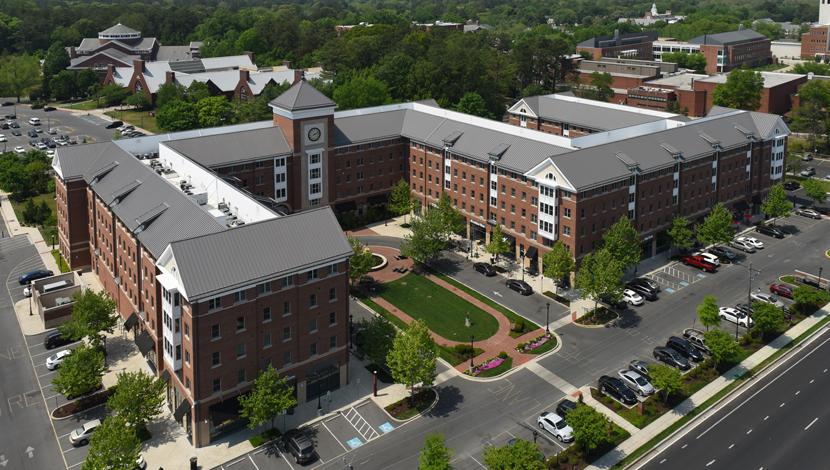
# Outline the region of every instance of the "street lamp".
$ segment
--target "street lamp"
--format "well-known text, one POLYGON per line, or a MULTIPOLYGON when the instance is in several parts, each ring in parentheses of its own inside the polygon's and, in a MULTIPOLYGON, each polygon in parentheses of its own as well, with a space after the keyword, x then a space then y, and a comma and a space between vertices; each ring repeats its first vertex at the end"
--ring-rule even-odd
POLYGON ((520 264, 520 268, 522 275, 522 281, 524 282, 525 269, 524 268, 525 252, 523 248, 520 248, 520 258, 521 262, 520 264))
POLYGON ((550 336, 549 323, 549 317, 550 303, 548 302, 546 302, 546 335, 550 336))
POLYGON ((475 354, 474 349, 474 335, 470 335, 471 350, 470 365, 471 373, 474 366, 474 358, 475 354))
POLYGON ((822 289, 821 283, 822 281, 822 272, 823 268, 821 265, 819 268, 818 281, 818 285, 819 289, 822 289))
POLYGON ((52 249, 54 252, 55 248, 55 234, 53 233, 51 235, 51 239, 52 249))

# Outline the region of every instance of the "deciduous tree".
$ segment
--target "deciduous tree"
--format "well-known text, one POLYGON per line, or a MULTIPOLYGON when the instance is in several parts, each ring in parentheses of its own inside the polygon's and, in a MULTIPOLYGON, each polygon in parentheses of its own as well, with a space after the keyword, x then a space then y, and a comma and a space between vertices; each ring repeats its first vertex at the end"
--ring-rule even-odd
POLYGON ((99 293, 86 289, 75 294, 71 317, 69 321, 60 326, 61 333, 76 340, 86 337, 90 344, 95 347, 102 347, 104 343, 104 333, 111 333, 117 323, 117 318, 115 313, 116 305, 115 301, 105 292, 99 293))
POLYGON ((389 103, 391 99, 387 85, 379 79, 367 74, 357 74, 348 79, 343 83, 335 87, 333 98, 338 105, 338 109, 342 110, 375 106, 389 103))
POLYGON ((622 263, 613 256, 607 248, 603 247, 583 257, 582 262, 576 276, 576 287, 581 291, 582 295, 595 300, 595 307, 600 300, 612 302, 617 302, 621 298, 623 289, 623 270, 622 263))
POLYGON ((450 462, 452 455, 451 450, 446 447, 443 435, 437 433, 426 436, 424 446, 421 451, 419 457, 419 470, 451 470, 452 466, 450 462))
POLYGON ((249 420, 248 426, 252 429, 270 421, 273 429, 275 418, 297 404, 293 389, 288 383, 285 377, 281 377, 270 364, 267 369, 261 372, 255 381, 252 389, 249 393, 239 396, 238 400, 240 405, 240 415, 249 420))
POLYGON ((561 241, 556 241, 550 251, 543 256, 543 261, 544 275, 554 281, 557 285, 560 281, 568 276, 575 268, 575 262, 569 250, 561 241))
POLYGON ((485 251, 494 257, 498 260, 499 256, 509 253, 511 248, 504 236, 500 225, 496 224, 493 228, 490 235, 490 241, 485 246, 485 251))
POLYGON ((573 429, 574 440, 584 449, 589 453, 609 440, 609 422, 607 418, 599 412, 593 408, 584 404, 579 403, 576 408, 568 413, 568 423, 573 429))
POLYGON ((765 214, 773 219, 773 225, 775 218, 785 217, 790 214, 792 207, 792 203, 788 200, 786 192, 781 184, 776 184, 771 187, 769 192, 762 204, 762 210, 765 214))
POLYGON ((362 327, 358 336, 358 345, 360 349, 370 360, 379 365, 385 365, 387 357, 397 334, 397 330, 394 325, 383 317, 378 316, 363 322, 362 327))
POLYGON ((692 247, 694 243, 694 232, 689 226, 689 222, 685 217, 677 216, 672 220, 672 224, 668 231, 668 234, 674 247, 683 250, 688 249, 692 247))
POLYGON ((433 210, 429 210, 423 217, 414 217, 411 223, 410 233, 405 235, 401 247, 401 253, 422 264, 426 264, 438 255, 446 246, 446 242, 443 235, 441 223, 437 212, 433 210))
POLYGON ((748 69, 736 69, 729 73, 725 83, 716 86, 713 93, 713 102, 715 105, 738 109, 754 111, 760 106, 764 80, 759 72, 748 69))
POLYGON ((412 211, 412 195, 410 187, 406 180, 402 179, 392 188, 389 196, 388 207, 397 216, 404 215, 404 224, 406 219, 406 215, 412 211))
POLYGON ((721 203, 717 203, 703 222, 696 227, 697 237, 704 245, 710 245, 720 243, 727 243, 732 240, 734 234, 733 221, 733 214, 721 203))
POLYGON ((735 360, 740 352, 741 348, 732 335, 720 329, 714 329, 704 333, 705 344, 709 349, 715 367, 725 363, 729 363, 735 360))
POLYGON ((670 396, 684 388, 681 372, 677 369, 664 364, 653 364, 649 366, 649 374, 654 387, 660 390, 663 396, 663 400, 667 401, 670 396))
POLYGON ((90 440, 89 451, 83 463, 82 470, 134 470, 140 454, 141 445, 135 429, 123 416, 108 416, 95 431, 90 440))
POLYGON ((604 247, 609 251, 611 255, 621 263, 624 269, 635 265, 640 262, 641 254, 640 236, 628 217, 623 216, 606 231, 603 235, 604 247))
POLYGON ((719 326, 721 321, 719 314, 719 307, 716 298, 711 295, 707 295, 697 307, 697 314, 700 321, 706 328, 708 330, 713 327, 719 326))
POLYGON ((491 117, 489 111, 487 110, 486 103, 482 97, 477 92, 466 92, 461 98, 456 105, 455 108, 458 112, 487 118, 491 117))
POLYGON ((815 203, 820 204, 824 202, 827 198, 827 194, 825 188, 821 182, 817 180, 808 178, 802 181, 802 186, 804 190, 806 196, 813 200, 815 203))
POLYGON ((165 400, 166 385, 161 379, 150 375, 140 370, 135 372, 124 371, 118 374, 116 392, 107 400, 107 407, 116 415, 123 418, 137 429, 142 429, 150 421, 161 413, 165 400))
POLYGON ((751 332, 764 337, 772 333, 783 330, 785 323, 786 323, 784 313, 782 309, 772 304, 764 302, 754 302, 752 307, 753 311, 752 318, 754 322, 751 332))
POLYGON ((197 115, 195 106, 191 103, 181 100, 172 100, 166 104, 157 111, 156 118, 157 125, 164 130, 173 132, 192 129, 199 126, 199 119, 197 115))
POLYGON ((217 127, 231 123, 232 113, 232 108, 225 96, 211 96, 200 99, 195 105, 195 109, 198 117, 199 126, 203 128, 210 127, 217 127))
POLYGON ((374 258, 372 252, 359 240, 353 237, 349 237, 348 240, 353 250, 353 253, 349 259, 349 277, 352 282, 359 280, 369 272, 370 272, 374 264, 374 258))
POLYGON ((420 320, 414 320, 409 326, 395 337, 392 347, 387 356, 387 362, 394 380, 410 388, 413 397, 415 390, 415 385, 420 384, 425 387, 431 386, 435 378, 436 356, 436 346, 425 323, 420 320))
POLYGON ((74 348, 72 353, 63 360, 52 383, 55 390, 67 397, 77 397, 93 391, 101 385, 105 368, 104 363, 104 356, 100 350, 84 345, 74 348))
POLYGON ((488 470, 513 470, 517 469, 528 470, 545 470, 547 467, 544 461, 544 457, 537 444, 521 439, 517 439, 516 441, 507 445, 499 447, 491 446, 486 447, 484 451, 484 462, 488 470))
MULTIPOLYGON (((830 294, 824 291, 807 286, 797 286, 793 292, 793 299, 795 303, 795 308, 799 309, 802 313, 809 313, 813 310, 825 304, 830 301, 830 294)), ((823 278, 826 283, 828 278, 823 278)))
POLYGON ((39 83, 40 79, 40 64, 36 56, 25 55, 14 55, 4 56, 2 61, 0 61, 0 90, 5 90, 8 94, 16 97, 18 102, 20 102, 20 98, 39 83))

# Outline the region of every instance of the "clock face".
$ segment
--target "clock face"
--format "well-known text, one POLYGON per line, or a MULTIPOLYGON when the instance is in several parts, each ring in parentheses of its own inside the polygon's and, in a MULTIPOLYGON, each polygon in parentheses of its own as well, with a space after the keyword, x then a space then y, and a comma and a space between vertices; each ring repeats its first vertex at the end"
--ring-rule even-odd
POLYGON ((315 142, 319 140, 321 136, 321 132, 319 128, 315 127, 314 127, 309 130, 307 135, 308 135, 309 140, 315 142))

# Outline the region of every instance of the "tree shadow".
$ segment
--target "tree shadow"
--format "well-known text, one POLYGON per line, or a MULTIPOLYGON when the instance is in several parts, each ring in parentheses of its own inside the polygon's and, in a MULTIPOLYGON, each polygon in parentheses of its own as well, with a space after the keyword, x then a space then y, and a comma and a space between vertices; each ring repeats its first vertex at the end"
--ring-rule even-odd
POLYGON ((448 417, 452 412, 457 411, 459 405, 464 401, 464 397, 459 388, 452 385, 434 387, 439 397, 437 405, 425 415, 432 417, 448 417))
POLYGON ((640 324, 642 319, 638 312, 630 308, 626 308, 625 310, 617 310, 619 317, 616 321, 605 326, 609 328, 613 327, 623 329, 627 329, 636 327, 640 324))
POLYGON ((457 259, 451 259, 447 257, 441 257, 430 262, 430 266, 434 269, 438 271, 450 275, 454 275, 463 270, 462 261, 457 259))

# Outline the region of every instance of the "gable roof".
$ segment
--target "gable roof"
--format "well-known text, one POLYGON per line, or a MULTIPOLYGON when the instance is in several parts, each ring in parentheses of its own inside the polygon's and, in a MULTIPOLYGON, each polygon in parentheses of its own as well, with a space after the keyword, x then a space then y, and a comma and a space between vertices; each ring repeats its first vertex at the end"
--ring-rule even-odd
POLYGON ((744 29, 728 32, 712 34, 706 34, 690 39, 688 43, 693 44, 716 45, 722 45, 767 39, 764 35, 757 32, 751 29, 744 29))
POLYGON ((294 111, 330 107, 336 107, 336 103, 331 100, 309 83, 303 78, 295 83, 287 90, 269 103, 272 106, 290 111, 294 111))
POLYGON ((204 136, 165 142, 163 144, 192 160, 206 167, 219 166, 280 155, 291 154, 291 149, 279 127, 273 126, 268 128, 204 136))
MULTIPOLYGON (((587 101, 576 98, 564 98, 558 95, 541 95, 522 98, 522 100, 533 113, 544 120, 567 123, 594 130, 604 131, 622 128, 657 121, 676 116, 669 113, 657 113, 645 111, 639 108, 587 101)), ((518 107, 514 105, 509 112, 518 107)))
POLYGON ((103 154, 116 151, 112 147, 117 147, 112 141, 105 142, 82 145, 59 147, 56 150, 53 160, 53 166, 59 167, 59 174, 63 180, 80 179, 91 170, 91 166, 97 162, 103 154))
POLYGON ((140 32, 131 28, 120 23, 116 24, 98 33, 100 35, 128 34, 139 34, 140 32))
POLYGON ((655 41, 659 37, 656 31, 644 31, 642 32, 636 32, 621 34, 617 34, 613 36, 598 36, 587 39, 577 44, 577 47, 597 48, 618 46, 621 45, 629 45, 655 41))
POLYGON ((170 246, 187 298, 191 301, 221 292, 278 278, 292 272, 301 271, 342 260, 353 252, 330 207, 318 209, 305 211, 286 216, 249 224, 233 229, 173 242, 170 246))

